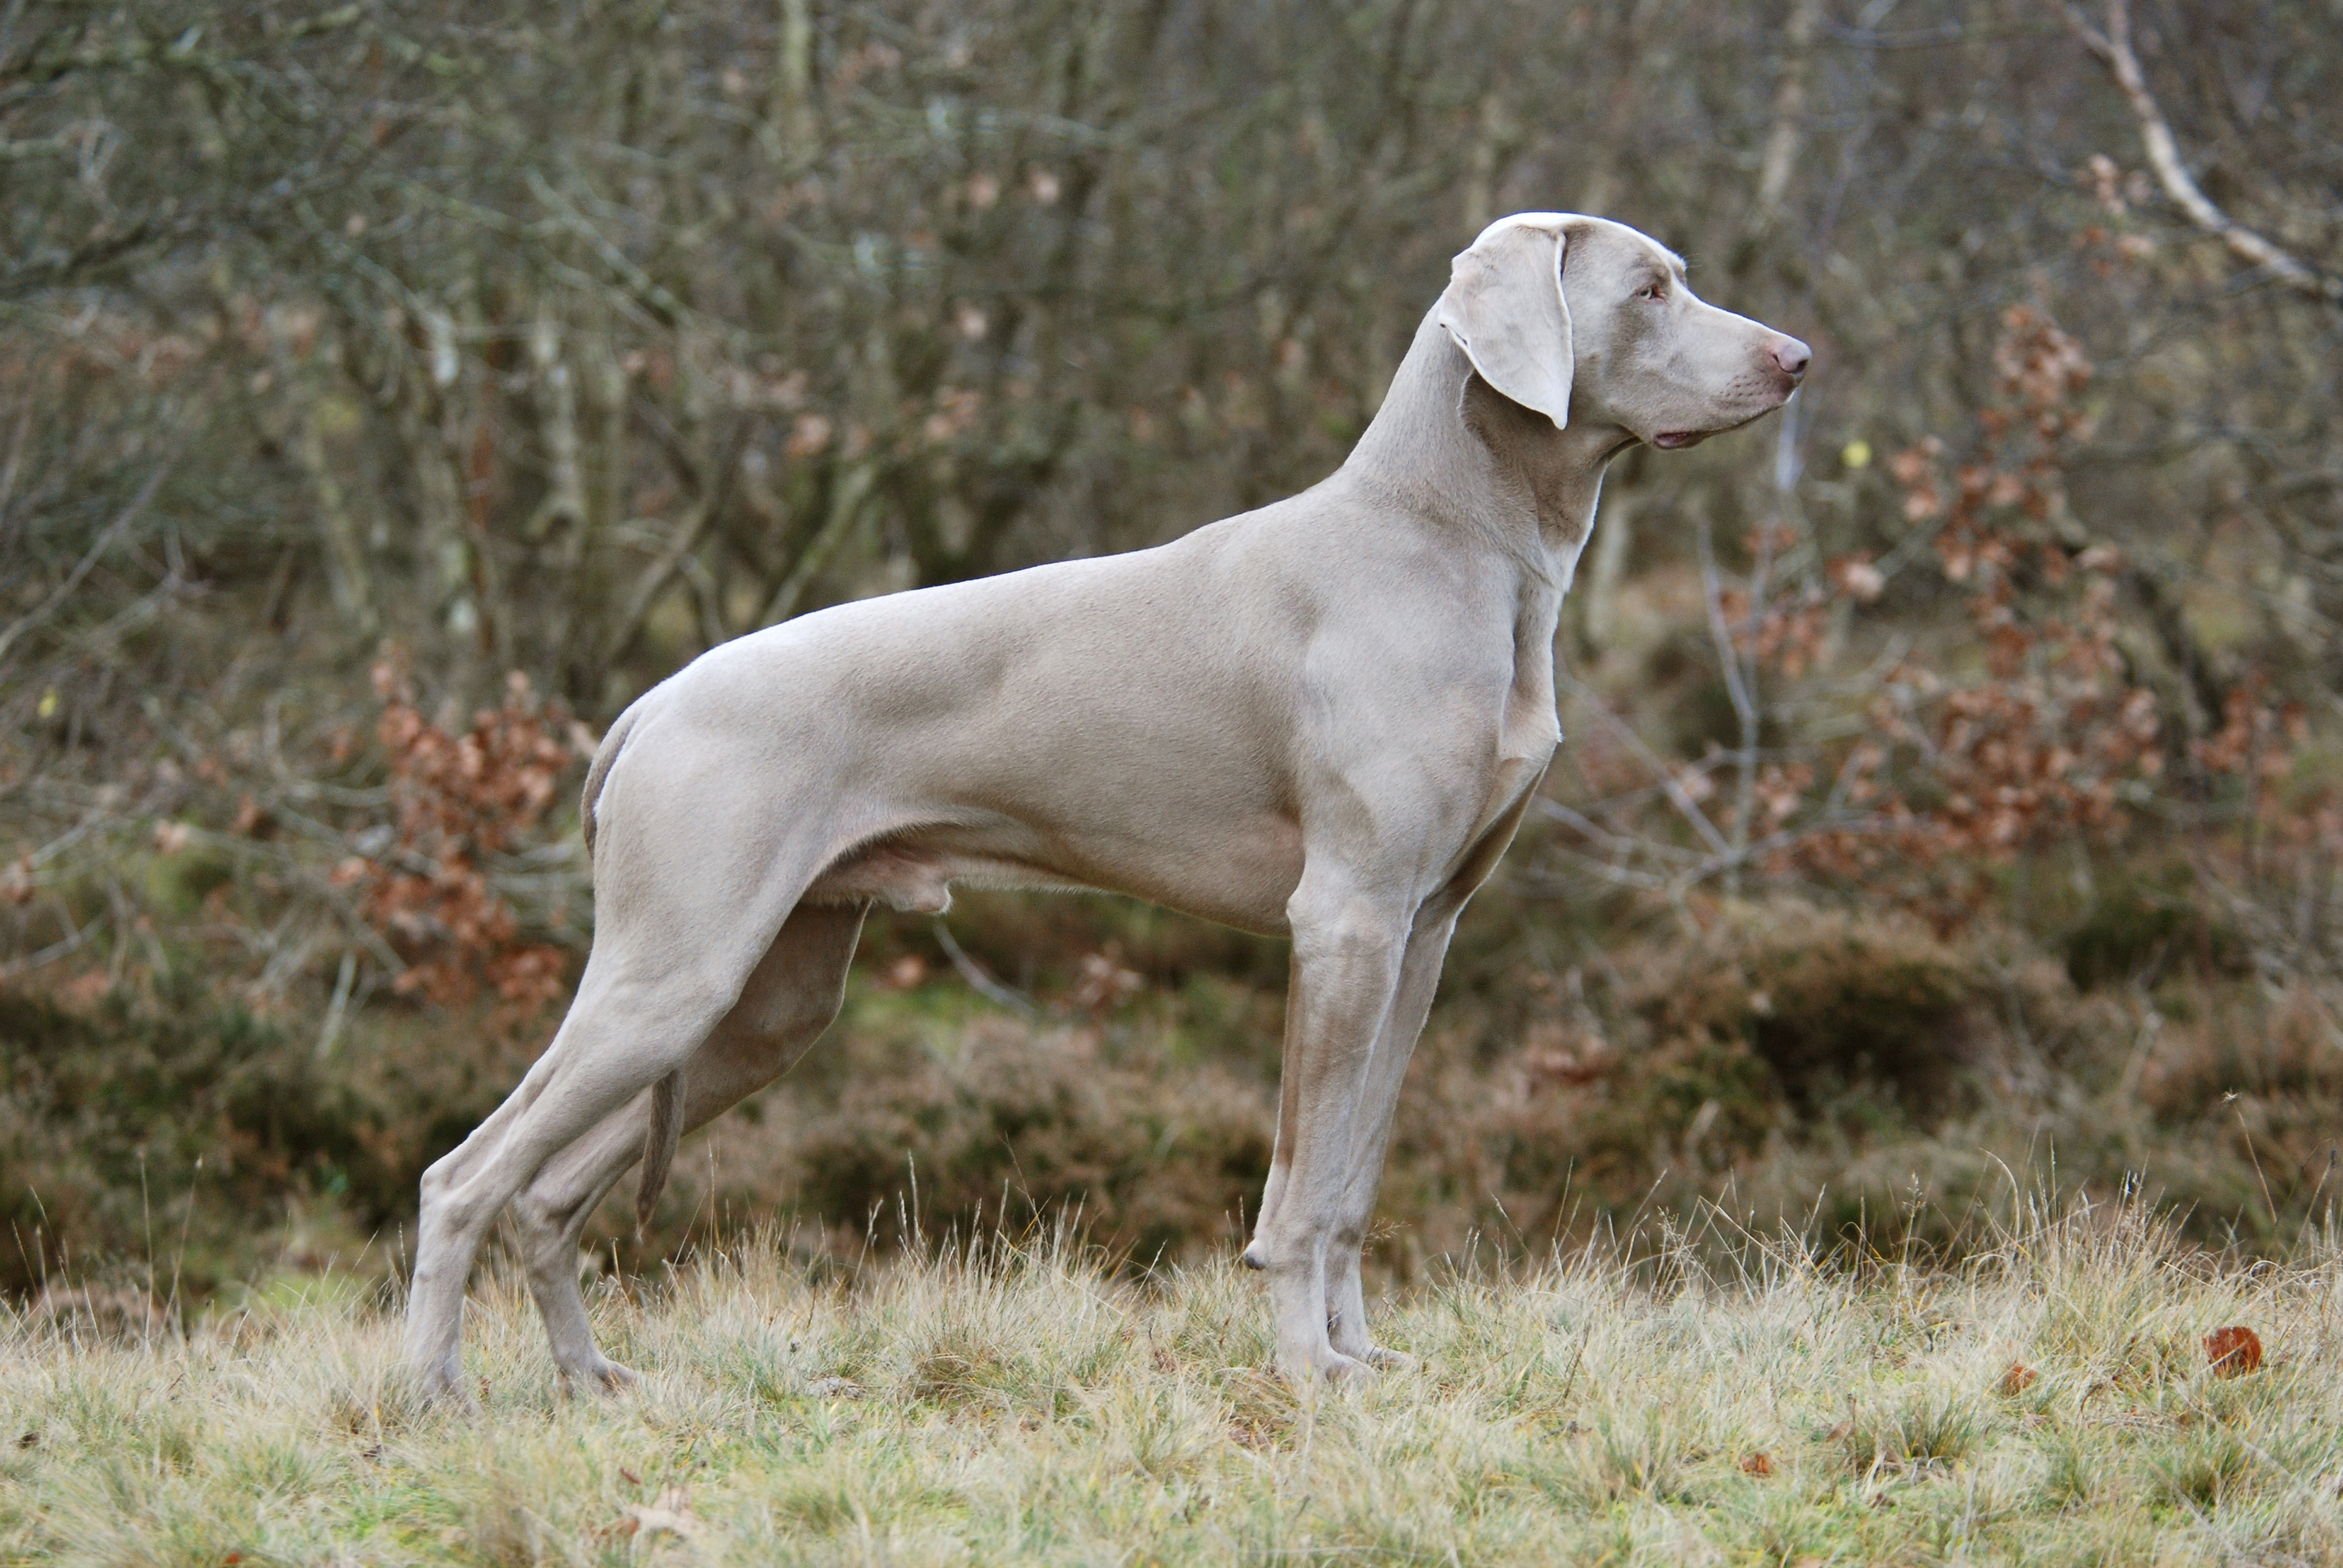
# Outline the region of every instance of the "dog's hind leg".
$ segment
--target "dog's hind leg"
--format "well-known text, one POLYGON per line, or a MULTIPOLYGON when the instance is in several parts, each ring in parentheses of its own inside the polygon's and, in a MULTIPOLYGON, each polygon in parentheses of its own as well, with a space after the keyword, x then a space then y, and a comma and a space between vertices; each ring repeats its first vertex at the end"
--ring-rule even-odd
POLYGON ((692 1058, 738 1001, 822 857, 818 842, 789 845, 779 834, 710 834, 709 819, 743 823, 783 821, 768 789, 702 769, 677 783, 651 777, 649 789, 692 789, 694 811, 648 813, 625 825, 604 820, 596 860, 602 920, 576 998, 553 1045, 509 1101, 457 1150, 427 1171, 421 1187, 406 1349, 408 1364, 427 1397, 460 1392, 460 1340, 466 1281, 480 1240, 496 1217, 553 1157, 692 1058))
MULTIPOLYGON (((791 914, 735 1005, 682 1070, 682 1123, 687 1131, 705 1124, 787 1071, 825 1030, 839 1010, 866 906, 801 906, 791 914)), ((650 1112, 648 1091, 550 1161, 514 1201, 513 1211, 533 1293, 544 1317, 557 1365, 573 1385, 617 1389, 631 1381, 628 1371, 604 1357, 596 1345, 578 1283, 578 1246, 582 1230, 605 1196, 642 1154, 650 1112)))
POLYGON ((663 984, 643 979, 601 980, 590 960, 588 974, 558 1038, 550 1070, 510 1116, 497 1118, 426 1172, 421 1185, 415 1266, 408 1304, 407 1358, 427 1395, 434 1397, 461 1391, 459 1346, 466 1281, 481 1236, 511 1198, 550 1159, 617 1109, 690 1058, 732 1002, 729 987, 663 984))

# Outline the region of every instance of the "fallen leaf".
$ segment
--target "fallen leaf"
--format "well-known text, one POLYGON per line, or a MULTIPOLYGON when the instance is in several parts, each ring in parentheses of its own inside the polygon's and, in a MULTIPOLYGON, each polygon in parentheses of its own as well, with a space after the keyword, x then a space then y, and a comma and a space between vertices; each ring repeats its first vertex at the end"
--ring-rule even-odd
POLYGON ((630 1469, 621 1466, 618 1470, 618 1475, 631 1485, 639 1486, 642 1484, 641 1477, 630 1469))
POLYGON ((2263 1347, 2258 1334, 2248 1327, 2237 1325, 2215 1330, 2205 1336, 2203 1344, 2215 1374, 2224 1377, 2238 1376, 2259 1369, 2263 1362, 2263 1347))
POLYGON ((2005 1372, 1997 1385, 1997 1392, 2004 1397, 2013 1397, 2023 1392, 2034 1384, 2037 1378, 2036 1372, 2021 1362, 2012 1362, 2005 1372))
POLYGON ((1775 1466, 1769 1455, 1761 1450, 1743 1457, 1738 1462, 1740 1468, 1744 1473, 1755 1477, 1767 1477, 1774 1473, 1775 1466))

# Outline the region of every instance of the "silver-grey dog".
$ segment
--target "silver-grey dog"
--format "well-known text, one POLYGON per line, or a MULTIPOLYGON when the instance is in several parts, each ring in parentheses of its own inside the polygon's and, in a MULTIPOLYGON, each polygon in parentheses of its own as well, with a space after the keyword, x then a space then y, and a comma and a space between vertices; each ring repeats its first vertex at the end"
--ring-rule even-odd
POLYGON ((597 931, 576 999, 551 1045, 505 1103, 423 1178, 407 1353, 427 1391, 457 1392, 466 1275, 487 1226, 511 1202, 534 1291, 566 1377, 610 1387, 631 1378, 596 1349, 578 1283, 578 1239, 588 1212, 639 1159, 646 1209, 663 1182, 678 1138, 777 1078, 833 1019, 866 909, 945 910, 952 885, 1107 890, 1292 941, 1284 1062, 1272 1163, 1245 1261, 1267 1272, 1280 1368, 1295 1379, 1355 1378, 1393 1357, 1368 1337, 1359 1253, 1377 1193, 1393 1107, 1460 910, 1504 851, 1559 740, 1552 652, 1560 606, 1590 530, 1607 460, 1637 440, 1671 449, 1750 422, 1786 401, 1810 361, 1804 343, 1695 298, 1678 258, 1637 231, 1593 216, 1525 213, 1496 222, 1461 255, 1371 426, 1341 469, 1305 493, 1152 548, 840 606, 718 647, 634 703, 609 729, 585 784, 584 824, 597 885, 597 931))

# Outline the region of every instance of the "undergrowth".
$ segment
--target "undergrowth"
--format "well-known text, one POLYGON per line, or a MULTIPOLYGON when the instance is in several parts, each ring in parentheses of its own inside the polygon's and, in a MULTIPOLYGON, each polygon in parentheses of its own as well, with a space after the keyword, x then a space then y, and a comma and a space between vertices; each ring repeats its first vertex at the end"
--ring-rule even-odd
MULTIPOLYGON (((1707 908, 1700 930, 1644 929, 1566 963, 1540 956, 1501 901, 1476 917, 1402 1101, 1370 1263, 1404 1283, 1476 1245, 1523 1257, 1705 1202, 1839 1240, 1956 1254, 1970 1243, 1958 1220, 2018 1169, 2105 1200, 2136 1181, 2198 1244, 2278 1254, 2330 1196, 2343 1081, 2330 1013, 2313 991, 2176 964, 2084 990, 2049 941, 1984 923, 1947 937, 1915 919, 1781 898, 1707 908)), ((639 1234, 622 1191, 589 1237, 604 1264, 630 1273, 765 1224, 796 1223, 844 1260, 930 1236, 1071 1214, 1128 1271, 1210 1255, 1244 1234, 1270 1160, 1283 978, 1276 947, 1105 901, 990 898, 955 912, 953 948, 997 995, 972 988, 924 920, 877 925, 855 970, 844 1018, 791 1073, 686 1144, 669 1195, 639 1234)), ((0 992, 0 1290, 30 1302, 99 1289, 169 1315, 359 1266, 379 1276, 400 1253, 423 1167, 470 1131, 523 1071, 534 1045, 497 1025, 502 1000, 483 993, 467 1010, 399 1000, 350 1011, 335 1029, 208 990, 184 969, 168 984, 0 992)))

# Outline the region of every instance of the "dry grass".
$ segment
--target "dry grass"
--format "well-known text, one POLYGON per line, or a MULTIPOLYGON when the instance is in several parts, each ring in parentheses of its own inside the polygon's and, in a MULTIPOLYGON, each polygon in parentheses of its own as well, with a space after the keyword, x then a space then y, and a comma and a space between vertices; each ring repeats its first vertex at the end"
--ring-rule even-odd
POLYGON ((1850 1272, 1750 1244, 1725 1278, 1687 1247, 1574 1256, 1516 1276, 1457 1276, 1387 1308, 1384 1336, 1423 1361, 1366 1392, 1302 1399, 1265 1373, 1264 1313, 1253 1279, 1217 1264, 1134 1285, 1099 1271, 1078 1249, 1007 1244, 837 1278, 783 1247, 748 1247, 638 1295, 604 1288, 595 1305, 607 1344, 649 1375, 628 1399, 568 1399, 555 1384, 533 1313, 508 1281, 481 1290, 470 1332, 484 1412, 473 1420, 415 1410, 398 1392, 395 1319, 369 1302, 326 1299, 217 1318, 180 1341, 98 1343, 21 1318, 0 1322, 0 1558, 11 1563, 1219 1563, 1321 1558, 1437 1563, 2322 1562, 2343 1556, 2343 1358, 2331 1308, 2343 1274, 2325 1244, 2291 1264, 2229 1268, 2187 1250, 2140 1209, 2103 1207, 2038 1218, 1955 1273, 1877 1262, 1850 1272), (2256 1327, 2270 1353, 2261 1371, 2221 1379, 2207 1364, 2201 1335, 2232 1322, 2256 1327))

